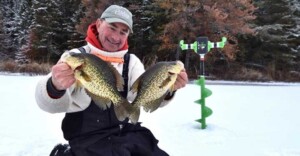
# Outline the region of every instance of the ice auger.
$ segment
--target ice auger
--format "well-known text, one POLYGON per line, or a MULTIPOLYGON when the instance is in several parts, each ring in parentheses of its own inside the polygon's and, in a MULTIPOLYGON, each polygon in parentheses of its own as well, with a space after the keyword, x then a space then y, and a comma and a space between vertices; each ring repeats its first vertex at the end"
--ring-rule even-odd
POLYGON ((201 128, 204 129, 207 127, 206 122, 206 117, 210 116, 211 115, 213 111, 205 105, 205 98, 209 97, 212 93, 212 91, 207 88, 205 88, 205 77, 204 62, 205 54, 206 54, 213 48, 224 48, 225 45, 227 40, 226 37, 222 37, 222 41, 220 42, 210 42, 207 37, 198 37, 196 41, 194 43, 190 44, 185 44, 183 39, 179 43, 181 50, 186 50, 190 49, 200 55, 200 73, 199 78, 196 82, 196 84, 200 86, 201 92, 201 99, 200 99, 194 102, 201 105, 201 119, 195 120, 200 123, 201 123, 201 128))

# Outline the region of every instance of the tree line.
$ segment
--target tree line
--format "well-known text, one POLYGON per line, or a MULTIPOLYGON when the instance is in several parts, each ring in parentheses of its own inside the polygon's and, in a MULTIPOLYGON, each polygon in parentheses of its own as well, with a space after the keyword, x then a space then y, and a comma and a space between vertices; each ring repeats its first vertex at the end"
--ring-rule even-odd
POLYGON ((11 59, 21 64, 25 64, 34 62, 43 63, 55 63, 63 52, 70 49, 79 47, 85 44, 85 35, 88 25, 93 22, 98 18, 105 8, 112 4, 122 5, 132 11, 134 20, 133 33, 129 38, 129 52, 137 55, 143 62, 147 68, 158 61, 164 61, 180 59, 184 62, 188 71, 190 77, 196 78, 199 73, 199 58, 195 52, 189 51, 184 52, 179 50, 178 45, 180 40, 184 39, 188 43, 194 42, 197 36, 206 36, 213 42, 218 41, 224 36, 228 38, 228 42, 224 49, 212 50, 206 57, 207 74, 213 77, 232 79, 242 79, 232 76, 236 70, 253 70, 263 74, 266 80, 273 78, 265 68, 269 65, 268 63, 248 62, 253 58, 246 48, 250 46, 246 39, 254 40, 258 42, 262 42, 258 35, 256 19, 262 15, 259 11, 259 5, 266 6, 261 1, 243 0, 134 0, 127 1, 113 0, 71 0, 67 1, 55 0, 50 1, 42 0, 2 0, 0 3, 0 59, 11 59))

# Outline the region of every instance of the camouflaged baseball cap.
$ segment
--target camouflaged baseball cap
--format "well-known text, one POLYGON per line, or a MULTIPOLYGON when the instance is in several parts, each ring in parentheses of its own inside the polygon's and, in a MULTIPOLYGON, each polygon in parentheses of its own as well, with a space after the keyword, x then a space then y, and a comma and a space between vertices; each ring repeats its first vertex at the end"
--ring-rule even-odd
POLYGON ((103 12, 100 18, 103 19, 109 23, 113 23, 118 22, 122 23, 128 26, 130 30, 131 33, 133 33, 132 25, 133 27, 132 13, 127 9, 121 6, 115 5, 111 5, 103 12))

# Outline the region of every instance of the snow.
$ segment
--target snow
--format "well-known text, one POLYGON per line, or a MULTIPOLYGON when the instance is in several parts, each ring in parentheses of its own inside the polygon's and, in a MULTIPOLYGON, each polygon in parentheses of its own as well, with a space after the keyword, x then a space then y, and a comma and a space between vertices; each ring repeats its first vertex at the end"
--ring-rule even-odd
MULTIPOLYGON (((219 81, 207 81, 206 87, 210 89, 213 93, 210 97, 206 98, 206 105, 213 110, 213 114, 207 118, 207 129, 201 129, 200 124, 194 121, 200 118, 200 106, 193 102, 200 98, 200 87, 189 83, 185 88, 178 91, 174 99, 166 106, 152 113, 144 113, 141 117, 144 126, 150 128, 159 141, 159 146, 166 151, 172 156, 197 156, 201 155, 210 156, 296 156, 300 156, 300 107, 299 103, 300 99, 300 83, 251 83, 219 81)), ((7 75, 0 75, 0 93, 1 97, 0 122, 0 156, 35 156, 48 155, 54 146, 59 143, 67 143, 63 138, 60 126, 64 114, 51 114, 44 112, 37 106, 34 96, 35 86, 41 76, 7 75)))

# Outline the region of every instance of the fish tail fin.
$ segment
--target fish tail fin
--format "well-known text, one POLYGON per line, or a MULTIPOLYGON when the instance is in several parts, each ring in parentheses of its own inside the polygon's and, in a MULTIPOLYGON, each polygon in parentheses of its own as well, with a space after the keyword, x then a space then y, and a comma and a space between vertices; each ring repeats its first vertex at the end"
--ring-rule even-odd
POLYGON ((131 123, 136 124, 138 122, 140 114, 140 107, 134 106, 133 105, 132 110, 130 114, 129 118, 131 122, 131 123))
POLYGON ((119 121, 123 121, 128 117, 130 116, 130 113, 132 109, 132 107, 129 102, 125 99, 121 100, 120 102, 115 105, 114 104, 114 109, 116 116, 119 121))
POLYGON ((158 109, 161 103, 160 102, 156 102, 156 99, 154 102, 150 103, 146 103, 142 106, 145 112, 150 112, 151 113, 158 109))

